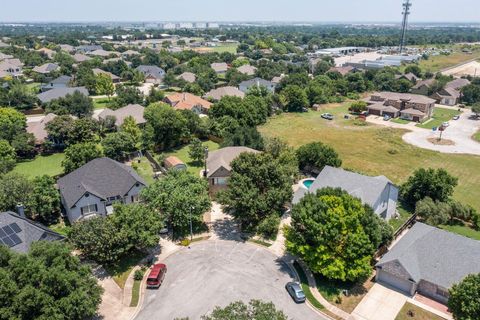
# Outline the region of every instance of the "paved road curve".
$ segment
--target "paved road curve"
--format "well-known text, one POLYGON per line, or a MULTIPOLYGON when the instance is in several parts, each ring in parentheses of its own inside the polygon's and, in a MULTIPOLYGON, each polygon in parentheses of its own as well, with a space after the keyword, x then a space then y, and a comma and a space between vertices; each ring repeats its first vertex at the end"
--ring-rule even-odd
POLYGON ((251 244, 232 241, 214 240, 201 243, 185 249, 167 258, 165 262, 169 268, 163 285, 157 290, 147 290, 146 295, 142 309, 136 319, 141 320, 153 319, 170 320, 179 317, 188 317, 192 320, 200 319, 202 315, 209 313, 216 306, 224 306, 234 301, 241 300, 247 302, 251 299, 260 299, 266 301, 272 301, 277 307, 285 312, 290 319, 297 320, 324 319, 306 305, 294 303, 284 288, 285 284, 293 279, 290 269, 274 255, 263 248, 251 244))

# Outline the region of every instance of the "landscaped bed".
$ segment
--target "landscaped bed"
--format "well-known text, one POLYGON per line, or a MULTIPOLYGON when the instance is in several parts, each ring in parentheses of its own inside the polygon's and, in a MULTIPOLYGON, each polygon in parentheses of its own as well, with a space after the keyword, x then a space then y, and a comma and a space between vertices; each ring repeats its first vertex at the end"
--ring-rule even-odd
POLYGON ((407 302, 400 311, 395 319, 396 320, 444 320, 444 318, 423 309, 417 306, 407 302))
POLYGON ((141 252, 137 251, 132 251, 132 252, 125 254, 120 260, 116 262, 111 265, 106 265, 105 268, 109 275, 111 275, 113 279, 122 290, 129 275, 135 266, 144 258, 145 258, 145 254, 141 252))
POLYGON ((315 277, 317 288, 321 295, 332 304, 345 311, 351 313, 367 293, 374 283, 372 277, 369 277, 366 281, 354 282, 342 282, 329 280, 315 273, 315 277))

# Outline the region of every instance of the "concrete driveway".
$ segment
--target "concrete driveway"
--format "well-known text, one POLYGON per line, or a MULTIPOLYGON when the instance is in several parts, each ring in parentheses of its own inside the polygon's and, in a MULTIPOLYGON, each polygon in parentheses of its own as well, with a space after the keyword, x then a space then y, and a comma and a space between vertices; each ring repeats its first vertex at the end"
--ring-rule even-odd
POLYGON ((294 279, 290 269, 280 260, 266 249, 252 244, 234 241, 211 240, 194 245, 190 249, 186 248, 170 256, 164 261, 167 265, 168 269, 164 283, 158 290, 147 290, 143 306, 136 319, 141 320, 153 319, 172 320, 176 318, 188 317, 192 320, 200 319, 201 316, 210 312, 217 306, 225 306, 234 301, 240 300, 246 302, 252 299, 259 299, 273 302, 277 308, 283 310, 289 318, 298 320, 323 319, 320 315, 313 311, 305 304, 295 304, 284 288, 285 284, 294 279))
POLYGON ((357 306, 351 314, 358 320, 394 320, 408 298, 407 296, 376 283, 357 306))

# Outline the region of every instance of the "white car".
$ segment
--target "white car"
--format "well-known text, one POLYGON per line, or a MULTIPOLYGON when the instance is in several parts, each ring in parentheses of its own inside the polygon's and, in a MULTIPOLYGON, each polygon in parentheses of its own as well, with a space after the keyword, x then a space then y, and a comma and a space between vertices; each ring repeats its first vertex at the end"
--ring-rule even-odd
POLYGON ((449 122, 443 122, 442 125, 444 127, 448 127, 449 126, 449 122))

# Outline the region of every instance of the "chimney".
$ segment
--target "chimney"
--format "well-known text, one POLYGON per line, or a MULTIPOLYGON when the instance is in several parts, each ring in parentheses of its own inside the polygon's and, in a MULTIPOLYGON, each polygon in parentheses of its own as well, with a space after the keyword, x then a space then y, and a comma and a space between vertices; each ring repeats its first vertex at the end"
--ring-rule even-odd
POLYGON ((24 204, 17 204, 16 208, 17 210, 18 215, 23 218, 26 218, 25 213, 25 209, 23 205, 24 204))

